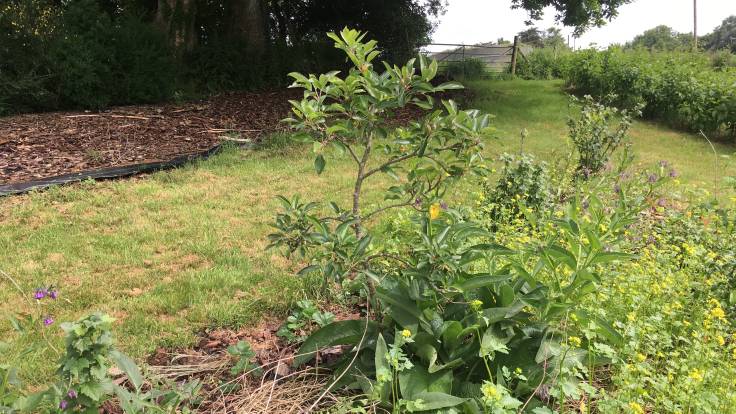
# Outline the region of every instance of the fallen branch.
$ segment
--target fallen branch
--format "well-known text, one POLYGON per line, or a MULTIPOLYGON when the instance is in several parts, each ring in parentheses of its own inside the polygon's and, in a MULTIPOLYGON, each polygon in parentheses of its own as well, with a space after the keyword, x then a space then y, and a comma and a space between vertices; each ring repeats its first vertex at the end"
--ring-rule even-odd
POLYGON ((200 133, 216 133, 235 132, 259 132, 264 131, 261 129, 210 129, 202 131, 198 132, 200 133))
POLYGON ((110 117, 115 118, 137 119, 142 120, 150 120, 150 118, 148 117, 139 116, 127 115, 110 115, 110 117))
POLYGON ((225 136, 219 136, 218 138, 222 140, 235 142, 244 143, 249 143, 253 141, 251 139, 247 139, 233 138, 225 136))

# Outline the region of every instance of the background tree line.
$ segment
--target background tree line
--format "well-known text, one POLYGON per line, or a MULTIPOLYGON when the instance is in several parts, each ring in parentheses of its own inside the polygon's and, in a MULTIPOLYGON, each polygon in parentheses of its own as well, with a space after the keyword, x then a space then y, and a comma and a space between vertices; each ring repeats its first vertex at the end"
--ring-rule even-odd
MULTIPOLYGON (((382 47, 382 59, 401 62, 430 40, 434 19, 446 8, 446 0, 55 0, 4 0, 0 5, 0 114, 72 108, 97 109, 112 105, 143 103, 194 97, 227 90, 253 89, 283 84, 289 71, 319 72, 342 67, 345 63, 323 34, 347 26, 368 32, 382 47)), ((631 0, 600 0, 593 5, 575 0, 512 0, 512 7, 529 10, 531 20, 540 19, 543 7, 553 5, 558 21, 582 30, 614 17, 617 7, 631 0)))

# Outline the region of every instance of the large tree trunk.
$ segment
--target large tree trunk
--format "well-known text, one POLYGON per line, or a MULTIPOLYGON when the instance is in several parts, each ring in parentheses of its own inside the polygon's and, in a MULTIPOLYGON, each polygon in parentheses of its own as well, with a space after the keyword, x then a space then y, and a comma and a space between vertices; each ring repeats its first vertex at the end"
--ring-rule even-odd
POLYGON ((158 0, 158 5, 155 19, 156 23, 168 36, 171 42, 179 52, 190 51, 196 46, 198 37, 195 25, 196 17, 196 0, 158 0))
POLYGON ((231 35, 245 44, 249 51, 259 53, 265 50, 267 43, 267 17, 263 2, 262 0, 232 0, 232 8, 231 19, 229 29, 231 35))

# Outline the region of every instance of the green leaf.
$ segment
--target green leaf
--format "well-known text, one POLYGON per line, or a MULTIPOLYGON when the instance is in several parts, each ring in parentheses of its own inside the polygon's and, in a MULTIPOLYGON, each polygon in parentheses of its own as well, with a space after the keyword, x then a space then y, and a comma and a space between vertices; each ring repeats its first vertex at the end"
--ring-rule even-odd
POLYGON ((139 368, 131 358, 119 351, 115 350, 110 352, 110 358, 121 371, 126 374, 131 383, 136 390, 140 390, 144 383, 144 380, 139 368))
POLYGON ((314 161, 314 167, 317 174, 321 174, 323 172, 326 163, 324 158, 322 154, 318 154, 314 161))
POLYGON ((317 265, 310 265, 303 268, 297 272, 297 276, 302 276, 321 270, 321 266, 317 265))
POLYGON ((309 361, 315 357, 316 352, 324 348, 337 345, 354 345, 359 343, 362 338, 372 338, 376 336, 377 325, 374 321, 358 320, 347 320, 334 322, 318 330, 307 338, 300 348, 294 360, 293 366, 299 366, 309 361))
POLYGON ((374 361, 376 372, 377 385, 379 388, 379 397, 382 402, 387 402, 390 395, 390 385, 393 381, 393 372, 387 358, 388 356, 388 349, 383 335, 379 333, 376 343, 376 347, 374 361))
POLYGON ((493 286, 511 279, 513 275, 509 274, 502 274, 498 275, 465 275, 469 278, 455 285, 456 288, 463 292, 468 292, 479 288, 493 286))
POLYGON ((482 338, 480 348, 480 357, 489 356, 493 357, 496 352, 501 353, 508 354, 509 352, 507 345, 508 339, 498 337, 494 331, 494 327, 489 327, 485 332, 482 338))
POLYGON ((433 411, 457 406, 465 403, 468 399, 453 396, 449 394, 437 392, 429 392, 417 395, 415 400, 412 400, 407 406, 407 410, 410 412, 433 411))
POLYGON ((617 252, 598 252, 590 261, 589 265, 593 265, 615 261, 626 261, 630 260, 636 256, 627 253, 617 252))
POLYGON ((424 366, 416 365, 410 369, 399 373, 399 382, 402 398, 410 400, 416 399, 419 395, 431 392, 446 393, 450 393, 452 390, 453 374, 450 370, 440 374, 430 374, 424 366))

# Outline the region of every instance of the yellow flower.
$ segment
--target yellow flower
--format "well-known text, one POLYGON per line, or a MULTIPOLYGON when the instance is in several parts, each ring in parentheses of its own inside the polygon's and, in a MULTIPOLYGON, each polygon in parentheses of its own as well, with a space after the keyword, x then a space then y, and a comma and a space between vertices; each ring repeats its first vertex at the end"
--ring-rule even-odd
POLYGON ((496 400, 500 399, 500 396, 498 391, 495 385, 489 382, 485 382, 481 388, 481 391, 483 395, 487 398, 496 400))
POLYGON ((571 345, 576 347, 580 347, 582 342, 580 338, 576 336, 570 336, 568 339, 568 341, 571 345))
POLYGON ((405 329, 401 332, 401 334, 404 338, 408 338, 412 336, 411 330, 405 329))
POLYGON ((716 336, 716 340, 720 346, 724 346, 725 344, 725 338, 721 335, 720 334, 716 336))
POLYGON ((703 371, 702 371, 698 369, 695 369, 689 373, 688 377, 693 380, 697 382, 699 382, 703 381, 704 377, 703 375, 703 371))
POLYGON ((438 218, 442 209, 438 203, 435 203, 430 206, 429 211, 429 215, 431 220, 434 220, 438 218))
POLYGON ((473 310, 477 311, 481 309, 483 305, 483 302, 479 300, 476 299, 476 300, 471 301, 470 305, 473 310))
POLYGON ((639 362, 643 362, 647 359, 646 355, 645 355, 641 353, 637 353, 637 359, 639 362))
POLYGON ((717 307, 712 309, 710 313, 711 313, 712 317, 722 320, 725 320, 725 313, 723 309, 719 306, 717 307))
POLYGON ((645 412, 643 408, 639 403, 635 402, 630 402, 628 405, 629 407, 632 411, 632 413, 637 414, 644 414, 645 412))

